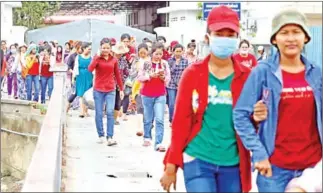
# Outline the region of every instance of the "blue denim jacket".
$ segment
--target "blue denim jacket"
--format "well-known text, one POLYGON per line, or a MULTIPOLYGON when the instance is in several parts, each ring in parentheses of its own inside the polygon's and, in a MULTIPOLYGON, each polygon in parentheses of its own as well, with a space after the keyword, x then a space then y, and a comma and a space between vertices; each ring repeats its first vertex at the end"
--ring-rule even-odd
MULTIPOLYGON (((271 156, 274 151, 278 118, 278 110, 282 88, 282 75, 279 58, 279 52, 266 60, 260 61, 257 66, 253 69, 248 78, 241 93, 233 112, 234 125, 238 135, 239 135, 245 147, 252 152, 252 162, 258 162, 267 159, 271 156), (266 102, 268 110, 268 118, 260 124, 258 134, 256 132, 250 118, 253 112, 253 107, 258 101, 262 99, 264 90, 268 91, 270 92, 266 92, 266 102)), ((322 99, 321 95, 322 91, 322 76, 320 68, 311 63, 302 55, 301 59, 305 65, 305 79, 312 88, 314 95, 316 105, 317 119, 317 124, 321 141, 322 144, 322 99)))

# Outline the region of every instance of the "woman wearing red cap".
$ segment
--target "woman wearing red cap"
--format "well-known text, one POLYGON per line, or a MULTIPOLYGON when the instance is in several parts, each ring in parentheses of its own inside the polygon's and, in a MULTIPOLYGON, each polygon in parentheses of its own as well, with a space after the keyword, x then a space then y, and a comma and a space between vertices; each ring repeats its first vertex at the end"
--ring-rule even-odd
MULTIPOLYGON (((251 171, 250 154, 244 147, 235 132, 233 125, 232 110, 238 98, 250 71, 248 68, 240 65, 231 57, 236 50, 238 42, 239 24, 238 14, 226 6, 220 6, 220 7, 212 9, 207 20, 211 54, 202 61, 192 64, 184 70, 182 77, 179 84, 177 99, 175 106, 175 111, 173 119, 171 144, 164 159, 165 171, 163 176, 160 181, 164 189, 169 191, 171 185, 176 183, 176 172, 179 166, 183 169, 185 184, 187 192, 248 192, 251 188, 251 171)), ((257 104, 255 108, 260 108, 261 113, 253 115, 256 120, 263 120, 266 112, 265 105, 257 104)))

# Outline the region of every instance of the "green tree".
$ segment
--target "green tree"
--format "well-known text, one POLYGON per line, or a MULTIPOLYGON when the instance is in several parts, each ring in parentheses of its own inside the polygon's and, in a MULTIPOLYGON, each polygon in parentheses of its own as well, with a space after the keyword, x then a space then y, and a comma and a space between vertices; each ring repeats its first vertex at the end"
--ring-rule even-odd
POLYGON ((197 14, 197 18, 196 16, 197 20, 202 20, 203 18, 203 13, 202 9, 203 7, 203 3, 202 2, 198 2, 197 5, 197 6, 199 9, 197 14))
POLYGON ((21 8, 15 8, 13 11, 13 21, 14 25, 18 25, 25 26, 30 30, 36 29, 40 27, 44 23, 44 19, 49 16, 53 15, 56 11, 58 11, 60 6, 60 2, 56 2, 46 1, 48 2, 40 1, 24 1, 21 8))

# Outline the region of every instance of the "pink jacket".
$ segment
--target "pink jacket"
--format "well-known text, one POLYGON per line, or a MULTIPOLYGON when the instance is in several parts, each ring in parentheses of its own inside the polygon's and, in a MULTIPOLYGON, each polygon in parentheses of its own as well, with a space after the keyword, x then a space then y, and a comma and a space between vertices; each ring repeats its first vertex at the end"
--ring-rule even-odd
MULTIPOLYGON (((142 64, 139 69, 138 74, 137 80, 143 83, 150 80, 150 74, 152 70, 152 63, 150 61, 146 61, 143 66, 142 64)), ((162 68, 165 72, 165 86, 167 86, 170 80, 170 71, 169 66, 167 61, 163 60, 161 62, 162 68)))

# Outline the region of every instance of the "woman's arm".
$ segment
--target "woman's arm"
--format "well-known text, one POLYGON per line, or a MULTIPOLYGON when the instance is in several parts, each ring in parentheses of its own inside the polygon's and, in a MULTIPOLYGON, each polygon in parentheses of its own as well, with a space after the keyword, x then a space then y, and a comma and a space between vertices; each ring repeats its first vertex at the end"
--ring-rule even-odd
POLYGON ((72 80, 74 80, 75 77, 79 75, 79 67, 78 56, 75 57, 75 62, 73 70, 73 76, 72 80))
MULTIPOLYGON (((99 58, 96 56, 95 56, 88 67, 88 70, 91 72, 93 72, 95 69, 97 67, 99 58)), ((77 59, 75 59, 75 62, 79 60, 77 59)), ((75 70, 75 67, 74 68, 75 70)))
POLYGON ((261 99, 263 82, 266 73, 265 68, 261 66, 258 66, 252 70, 247 80, 244 85, 243 89, 237 102, 234 109, 233 113, 234 127, 237 133, 240 137, 244 146, 251 151, 255 163, 261 161, 268 159, 269 156, 258 135, 254 126, 251 118, 253 111, 253 106, 261 99))

